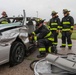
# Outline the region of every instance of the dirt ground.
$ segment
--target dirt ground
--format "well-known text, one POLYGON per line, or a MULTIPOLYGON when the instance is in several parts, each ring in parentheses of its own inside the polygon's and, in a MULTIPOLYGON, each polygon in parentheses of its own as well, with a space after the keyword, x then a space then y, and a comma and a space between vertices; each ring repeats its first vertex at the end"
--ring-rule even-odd
MULTIPOLYGON (((8 64, 5 64, 0 66, 0 75, 34 75, 33 70, 32 72, 29 66, 29 65, 32 61, 38 59, 36 57, 38 53, 38 50, 36 50, 33 54, 26 58, 25 59, 21 64, 15 66, 10 68, 8 64)), ((61 40, 58 40, 58 44, 59 42, 57 49, 58 49, 58 53, 63 54, 72 53, 76 53, 76 41, 74 39, 73 41, 73 45, 72 50, 68 50, 68 47, 64 48, 63 49, 59 47, 61 44, 61 40)))

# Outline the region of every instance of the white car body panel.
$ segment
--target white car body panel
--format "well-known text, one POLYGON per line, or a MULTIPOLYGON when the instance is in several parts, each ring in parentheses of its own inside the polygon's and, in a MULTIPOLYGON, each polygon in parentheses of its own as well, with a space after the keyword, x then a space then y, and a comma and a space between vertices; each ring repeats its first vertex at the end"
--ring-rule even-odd
POLYGON ((20 24, 19 26, 20 23, 19 22, 17 23, 4 24, 4 25, 3 27, 1 23, 0 26, 0 30, 5 29, 7 30, 2 31, 0 37, 0 65, 5 63, 8 62, 9 62, 10 50, 12 42, 14 42, 18 36, 19 36, 19 37, 23 42, 26 46, 27 47, 29 45, 28 32, 27 28, 25 26, 21 26, 20 28, 20 24), (15 28, 7 29, 8 28, 17 26, 18 24, 19 27, 15 28), (5 27, 5 25, 6 25, 6 26, 5 27))

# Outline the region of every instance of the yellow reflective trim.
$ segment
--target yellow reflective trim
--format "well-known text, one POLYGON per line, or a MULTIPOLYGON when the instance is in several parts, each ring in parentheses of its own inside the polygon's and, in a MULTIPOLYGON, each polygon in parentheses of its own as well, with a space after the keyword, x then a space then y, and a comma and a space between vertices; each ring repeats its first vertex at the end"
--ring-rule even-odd
POLYGON ((39 51, 46 51, 46 48, 39 48, 39 51))
POLYGON ((50 26, 48 25, 45 26, 49 29, 50 29, 50 26))
POLYGON ((58 44, 56 43, 52 43, 56 45, 58 44))
POLYGON ((74 28, 74 26, 71 26, 71 28, 74 28))
POLYGON ((35 32, 32 32, 32 34, 36 35, 35 32))
POLYGON ((59 25, 56 23, 51 23, 51 25, 59 25))
POLYGON ((68 44, 68 46, 72 46, 72 44, 68 44))
POLYGON ((50 30, 57 30, 57 28, 50 28, 50 30))
POLYGON ((37 36, 34 36, 34 40, 37 41, 37 36))
POLYGON ((60 26, 59 26, 56 28, 60 28, 60 26))
POLYGON ((69 31, 71 29, 62 29, 62 31, 69 31))
POLYGON ((54 38, 48 38, 48 40, 53 41, 54 41, 54 38))
POLYGON ((48 48, 49 53, 51 53, 51 47, 48 48))
POLYGON ((50 31, 45 37, 45 38, 50 36, 52 33, 50 31))
POLYGON ((62 44, 62 46, 66 46, 66 44, 62 44))
POLYGON ((56 27, 59 28, 63 28, 60 26, 56 27))
POLYGON ((63 22, 63 24, 70 24, 70 22, 63 22))
POLYGON ((6 21, 2 21, 1 24, 8 24, 8 22, 6 21))

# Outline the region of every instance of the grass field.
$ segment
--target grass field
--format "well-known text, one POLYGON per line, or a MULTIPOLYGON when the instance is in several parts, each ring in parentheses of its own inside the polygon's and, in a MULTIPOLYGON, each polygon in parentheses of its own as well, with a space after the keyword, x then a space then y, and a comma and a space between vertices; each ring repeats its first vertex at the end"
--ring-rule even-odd
MULTIPOLYGON (((76 40, 76 30, 74 30, 72 34, 71 38, 76 40)), ((59 33, 58 37, 61 38, 61 33, 59 33)))

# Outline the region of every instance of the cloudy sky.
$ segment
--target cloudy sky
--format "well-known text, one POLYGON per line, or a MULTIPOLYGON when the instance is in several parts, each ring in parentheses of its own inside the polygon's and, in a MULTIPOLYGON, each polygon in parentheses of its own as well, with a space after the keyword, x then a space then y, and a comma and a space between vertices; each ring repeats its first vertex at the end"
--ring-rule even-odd
MULTIPOLYGON (((76 20, 76 6, 75 8, 76 4, 76 0, 0 0, 0 14, 2 11, 6 11, 9 17, 10 16, 14 16, 12 15, 18 16, 16 15, 22 14, 23 9, 25 9, 27 16, 34 17, 32 16, 36 17, 37 15, 37 10, 38 12, 38 17, 40 17, 44 19, 49 20, 51 18, 50 14, 52 13, 50 12, 54 10, 58 12, 60 18, 62 18, 63 17, 62 10, 65 8, 71 11, 70 13, 74 18, 76 20)), ((1 18, 1 14, 0 16, 1 18)), ((76 23, 76 21, 74 22, 76 23)))

